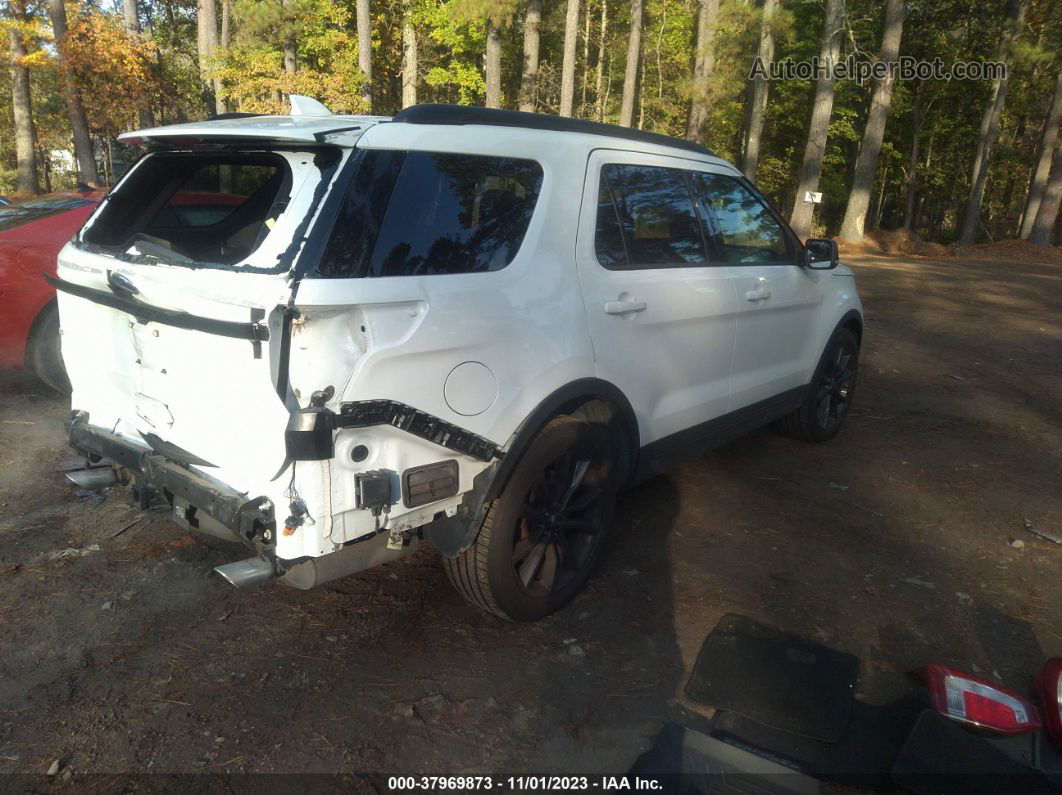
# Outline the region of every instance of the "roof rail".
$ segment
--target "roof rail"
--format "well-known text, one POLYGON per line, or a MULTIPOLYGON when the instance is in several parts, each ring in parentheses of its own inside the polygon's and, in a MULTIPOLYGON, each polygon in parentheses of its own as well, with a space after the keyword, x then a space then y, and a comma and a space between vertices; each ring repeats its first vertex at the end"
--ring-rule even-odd
POLYGON ((404 109, 393 117, 393 121, 414 124, 457 125, 478 125, 525 128, 606 136, 681 149, 703 155, 716 156, 714 152, 697 143, 657 133, 593 121, 544 114, 489 108, 440 104, 421 104, 404 109))

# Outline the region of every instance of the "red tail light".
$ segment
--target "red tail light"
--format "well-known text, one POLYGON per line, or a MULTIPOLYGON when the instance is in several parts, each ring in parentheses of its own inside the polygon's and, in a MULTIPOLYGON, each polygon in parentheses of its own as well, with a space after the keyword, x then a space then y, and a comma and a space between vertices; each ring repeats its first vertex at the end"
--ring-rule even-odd
POLYGON ((914 672, 925 679, 934 709, 951 719, 1009 735, 1020 734, 1037 730, 1041 724, 1036 708, 1028 701, 1019 695, 988 680, 938 665, 928 665, 914 672))
POLYGON ((1035 688, 1039 697, 1044 714, 1044 724, 1046 732, 1056 746, 1062 747, 1062 657, 1055 657, 1048 660, 1036 679, 1035 688))

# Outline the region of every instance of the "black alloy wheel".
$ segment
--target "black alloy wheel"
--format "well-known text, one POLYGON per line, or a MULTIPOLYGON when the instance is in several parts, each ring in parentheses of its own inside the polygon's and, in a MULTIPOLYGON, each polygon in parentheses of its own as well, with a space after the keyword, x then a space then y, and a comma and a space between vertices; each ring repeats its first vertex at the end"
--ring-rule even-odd
POLYGON ((528 595, 539 598, 547 597, 577 577, 594 557, 594 552, 603 536, 603 489, 586 481, 592 462, 589 452, 570 450, 548 465, 533 483, 523 502, 515 529, 512 560, 517 581, 528 595))

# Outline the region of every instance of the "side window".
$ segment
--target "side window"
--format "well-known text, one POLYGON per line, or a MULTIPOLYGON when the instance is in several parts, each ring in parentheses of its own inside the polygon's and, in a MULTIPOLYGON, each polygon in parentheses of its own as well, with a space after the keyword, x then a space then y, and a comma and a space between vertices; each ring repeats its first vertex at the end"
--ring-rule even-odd
POLYGON ((707 259, 700 224, 683 171, 671 168, 617 164, 603 166, 599 198, 597 230, 594 243, 602 266, 614 268, 634 268, 705 263, 707 259), (613 214, 609 215, 609 203, 613 214))
POLYGON ((542 168, 533 161, 496 157, 409 152, 394 188, 374 249, 369 276, 385 276, 481 272, 501 269, 511 261, 518 251, 531 218, 542 183, 542 168))
POLYGON ((763 202, 736 178, 719 174, 697 173, 693 180, 706 216, 706 226, 717 249, 727 264, 775 262, 789 264, 792 260, 784 230, 763 202))
POLYGON ((598 209, 595 237, 595 246, 598 262, 607 268, 621 268, 627 266, 628 259, 616 207, 604 171, 602 171, 599 184, 598 209))
POLYGON ((352 179, 323 254, 317 266, 317 275, 334 278, 361 277, 367 275, 379 229, 398 175, 405 158, 405 152, 368 150, 365 154, 352 179))
POLYGON ((533 161, 499 157, 422 152, 370 151, 359 166, 318 268, 319 275, 330 277, 389 276, 469 273, 497 270, 507 266, 519 250, 536 204, 544 176, 541 167, 533 161))

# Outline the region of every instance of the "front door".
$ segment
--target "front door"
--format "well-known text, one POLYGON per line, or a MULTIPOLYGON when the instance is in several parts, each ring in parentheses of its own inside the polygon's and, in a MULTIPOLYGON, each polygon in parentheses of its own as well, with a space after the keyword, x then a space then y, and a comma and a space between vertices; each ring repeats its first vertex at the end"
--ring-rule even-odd
POLYGON ((798 266, 799 243, 768 207, 764 199, 743 179, 724 173, 701 173, 694 182, 716 258, 725 262, 736 293, 738 308, 735 352, 731 377, 731 410, 738 410, 806 384, 817 361, 817 325, 822 297, 819 281, 822 273, 798 266))
POLYGON ((657 441, 727 413, 730 394, 730 369, 736 333, 736 297, 727 267, 710 264, 697 208, 691 194, 691 172, 702 164, 678 158, 598 149, 589 158, 577 247, 577 263, 599 377, 617 386, 628 398, 638 418, 642 445, 657 441))

